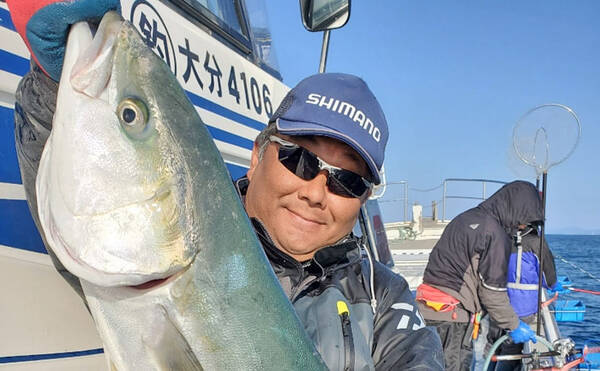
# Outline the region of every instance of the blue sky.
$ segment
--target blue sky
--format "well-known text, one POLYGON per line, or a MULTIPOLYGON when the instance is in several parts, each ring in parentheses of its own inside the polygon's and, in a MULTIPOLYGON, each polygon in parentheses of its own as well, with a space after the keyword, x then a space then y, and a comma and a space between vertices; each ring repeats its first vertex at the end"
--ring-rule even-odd
MULTIPOLYGON (((431 215, 431 200, 442 200, 442 189, 423 193, 416 190, 436 187, 446 178, 483 178, 510 181, 516 179, 535 181, 532 171, 526 171, 508 156, 514 126, 521 116, 532 108, 545 103, 559 103, 573 108, 581 122, 582 134, 577 150, 564 162, 550 169, 548 175, 547 231, 551 233, 600 233, 600 179, 598 162, 600 147, 600 1, 592 0, 566 1, 551 0, 537 1, 353 1, 350 22, 343 28, 332 32, 326 71, 351 73, 362 77, 369 85, 381 103, 391 129, 385 163, 388 182, 408 181, 410 204, 416 201, 424 205, 424 215, 431 215)), ((308 33, 301 24, 298 1, 266 0, 266 5, 280 68, 286 84, 292 86, 305 77, 318 71, 322 33, 308 33)), ((402 219, 402 202, 381 202, 386 222, 402 219)), ((446 214, 451 216, 474 205, 476 201, 449 200, 446 214)), ((401 186, 390 185, 382 199, 390 201, 401 199, 401 186)), ((481 195, 481 185, 466 188, 454 187, 454 194, 481 195)), ((488 186, 488 194, 495 188, 488 186)))

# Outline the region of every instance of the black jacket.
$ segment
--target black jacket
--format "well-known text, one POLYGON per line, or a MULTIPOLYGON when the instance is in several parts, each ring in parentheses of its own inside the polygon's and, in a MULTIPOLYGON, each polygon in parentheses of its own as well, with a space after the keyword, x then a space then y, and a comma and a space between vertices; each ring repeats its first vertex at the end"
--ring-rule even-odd
MULTIPOLYGON (((254 227, 275 272, 309 334, 330 370, 443 370, 443 355, 440 340, 434 329, 426 327, 405 280, 381 263, 375 262, 371 265, 368 259, 361 252, 361 241, 352 235, 333 245, 317 251, 312 260, 300 263, 275 247, 269 235, 259 220, 253 219, 254 227), (342 300, 350 311, 348 317, 338 314, 338 304, 342 300), (370 289, 369 278, 372 268, 374 275, 374 293, 370 289), (376 310, 371 307, 371 299, 376 299, 376 310)), ((241 195, 245 194, 248 179, 244 177, 236 182, 241 195)))
MULTIPOLYGON (((476 207, 461 213, 446 227, 440 239, 436 244, 430 255, 423 279, 425 283, 432 285, 460 300, 464 310, 471 314, 483 310, 489 313, 491 318, 499 327, 513 330, 518 326, 518 318, 511 306, 506 291, 508 262, 512 244, 510 234, 521 224, 528 224, 543 221, 543 214, 541 200, 535 187, 530 182, 516 181, 506 185, 476 207)), ((422 312, 426 319, 447 320, 422 305, 422 312)))

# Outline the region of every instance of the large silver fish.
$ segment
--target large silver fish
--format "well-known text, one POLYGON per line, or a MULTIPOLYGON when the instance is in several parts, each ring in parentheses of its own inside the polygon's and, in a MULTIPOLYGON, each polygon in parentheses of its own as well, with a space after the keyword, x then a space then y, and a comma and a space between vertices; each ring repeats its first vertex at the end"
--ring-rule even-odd
POLYGON ((66 268, 81 279, 85 295, 112 366, 120 370, 172 369, 177 370, 317 370, 325 367, 279 284, 258 242, 217 149, 209 133, 168 67, 147 47, 135 29, 115 13, 108 13, 103 19, 94 38, 84 22, 73 26, 69 36, 52 131, 43 153, 36 183, 40 219, 47 241, 66 268))

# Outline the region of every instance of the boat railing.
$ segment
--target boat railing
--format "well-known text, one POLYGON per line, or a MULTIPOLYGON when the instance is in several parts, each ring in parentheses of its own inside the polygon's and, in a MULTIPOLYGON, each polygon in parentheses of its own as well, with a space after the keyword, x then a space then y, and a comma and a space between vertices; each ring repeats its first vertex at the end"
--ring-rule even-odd
POLYGON ((487 198, 486 187, 488 183, 497 184, 501 184, 503 185, 507 183, 503 181, 494 180, 490 179, 485 179, 457 178, 446 178, 443 182, 442 212, 442 220, 446 222, 446 203, 447 199, 462 199, 479 200, 483 201, 487 198), (481 183, 482 187, 482 191, 481 196, 466 196, 460 195, 448 194, 448 183, 452 182, 477 182, 481 183))

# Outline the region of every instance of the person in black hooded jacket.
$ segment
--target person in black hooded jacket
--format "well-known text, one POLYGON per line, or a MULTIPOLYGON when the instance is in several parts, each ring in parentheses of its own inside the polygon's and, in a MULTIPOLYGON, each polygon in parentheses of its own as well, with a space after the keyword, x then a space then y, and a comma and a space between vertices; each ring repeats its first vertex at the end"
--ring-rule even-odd
POLYGON ((423 278, 423 284, 416 290, 419 308, 428 325, 436 326, 442 340, 447 370, 469 370, 472 359, 472 339, 477 336, 476 318, 483 313, 487 313, 496 326, 508 330, 513 342, 520 343, 530 340, 535 341, 535 335, 529 326, 520 320, 510 303, 507 293, 507 272, 512 243, 510 235, 520 225, 536 224, 543 220, 542 204, 537 190, 533 184, 522 181, 515 181, 505 185, 490 197, 475 207, 460 214, 451 221, 432 250, 423 278))

